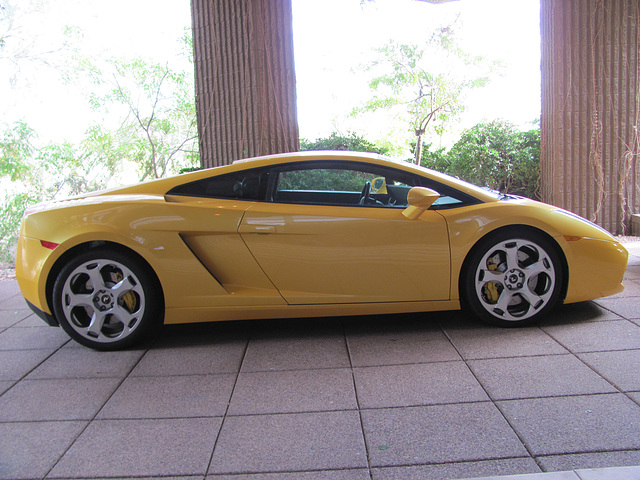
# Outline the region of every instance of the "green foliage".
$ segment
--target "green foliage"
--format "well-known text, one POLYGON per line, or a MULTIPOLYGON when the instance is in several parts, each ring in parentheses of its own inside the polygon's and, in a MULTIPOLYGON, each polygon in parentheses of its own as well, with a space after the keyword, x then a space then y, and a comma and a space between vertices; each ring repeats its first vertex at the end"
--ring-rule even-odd
POLYGON ((15 255, 15 246, 17 242, 20 222, 24 211, 28 206, 37 203, 38 198, 33 196, 31 192, 8 196, 3 203, 0 210, 0 261, 4 261, 13 262, 15 255))
POLYGON ((329 137, 323 138, 319 138, 314 141, 310 141, 305 139, 300 140, 300 151, 321 150, 356 151, 376 153, 386 155, 389 151, 388 147, 374 144, 361 137, 357 136, 355 133, 351 133, 347 136, 342 136, 333 131, 329 137))
POLYGON ((2 203, 0 207, 0 261, 13 261, 14 250, 19 224, 25 208, 40 201, 54 199, 64 196, 74 195, 105 187, 108 179, 103 167, 99 163, 100 159, 82 147, 77 147, 67 142, 46 145, 36 149, 31 143, 31 139, 35 137, 33 130, 23 122, 18 122, 1 133, 3 140, 1 144, 0 171, 5 179, 12 182, 1 196, 2 203))
POLYGON ((26 161, 31 157, 33 150, 32 140, 35 136, 35 132, 25 123, 20 121, 14 123, 12 127, 7 127, 3 133, 0 142, 0 177, 7 176, 13 181, 22 179, 29 174, 29 169, 26 161))
POLYGON ((503 121, 492 122, 479 124, 463 132, 459 141, 446 153, 442 150, 432 152, 427 148, 422 157, 422 165, 457 177, 475 184, 488 187, 506 193, 521 195, 536 199, 539 174, 540 150, 540 130, 536 129, 524 132, 519 131, 510 123, 503 121))
MULTIPOLYGON (((431 150, 432 144, 424 145, 421 154, 421 165, 431 169, 446 173, 450 167, 450 159, 444 147, 436 150, 431 150)), ((412 145, 415 149, 415 144, 412 145)))

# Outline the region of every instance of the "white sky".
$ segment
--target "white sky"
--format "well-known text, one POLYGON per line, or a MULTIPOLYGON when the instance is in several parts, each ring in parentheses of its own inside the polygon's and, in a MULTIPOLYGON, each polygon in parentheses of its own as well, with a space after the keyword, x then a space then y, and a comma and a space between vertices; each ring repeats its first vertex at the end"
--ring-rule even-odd
MULTIPOLYGON (((370 140, 377 140, 388 128, 384 120, 371 123, 345 116, 369 95, 366 78, 356 68, 370 58, 372 49, 392 40, 417 43, 429 33, 432 27, 460 15, 462 45, 465 50, 504 62, 506 69, 505 74, 469 98, 467 111, 461 120, 460 129, 469 127, 481 121, 503 118, 521 126, 540 116, 540 65, 539 0, 465 0, 439 5, 411 0, 378 0, 361 4, 361 0, 293 0, 295 53, 300 135, 309 139, 325 136, 336 130, 344 134, 352 130, 370 140)), ((34 43, 42 52, 61 46, 65 26, 78 26, 83 35, 79 53, 89 56, 140 56, 171 63, 175 62, 180 46, 179 39, 191 22, 190 0, 50 0, 18 0, 24 4, 42 5, 37 14, 30 13, 21 20, 23 27, 17 32, 21 42, 34 43)), ((23 65, 15 85, 10 85, 9 76, 15 72, 12 66, 0 60, 0 122, 9 123, 22 118, 39 132, 42 141, 78 140, 91 121, 84 91, 76 86, 62 83, 55 69, 23 65)), ((50 58, 64 62, 53 54, 50 58)))
POLYGON ((464 0, 438 5, 412 0, 379 0, 361 5, 359 0, 326 0, 319 2, 308 0, 294 0, 294 27, 300 133, 302 137, 313 139, 319 136, 325 136, 337 129, 343 133, 353 130, 367 138, 382 134, 385 122, 369 125, 361 132, 363 119, 344 119, 354 106, 370 97, 366 76, 358 72, 356 68, 371 58, 372 49, 383 45, 390 39, 403 43, 418 43, 428 37, 435 26, 449 23, 459 15, 461 47, 467 52, 501 61, 505 67, 504 76, 494 79, 489 86, 474 91, 468 100, 467 109, 459 124, 459 130, 470 127, 482 121, 502 118, 519 125, 527 124, 540 116, 540 55, 539 0, 464 0))

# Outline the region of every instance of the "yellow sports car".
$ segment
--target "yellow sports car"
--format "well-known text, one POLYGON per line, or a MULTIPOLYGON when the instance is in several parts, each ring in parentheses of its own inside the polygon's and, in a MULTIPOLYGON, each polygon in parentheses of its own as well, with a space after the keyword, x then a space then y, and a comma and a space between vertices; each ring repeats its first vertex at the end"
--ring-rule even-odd
POLYGON ((559 302, 576 302, 619 293, 628 252, 603 229, 567 211, 527 199, 491 192, 427 169, 372 154, 316 151, 269 156, 241 161, 225 166, 35 206, 25 213, 19 239, 16 272, 21 291, 30 306, 50 325, 60 325, 77 342, 96 349, 111 350, 128 346, 163 322, 168 324, 243 319, 377 314, 459 309, 463 305, 481 319, 501 326, 522 325, 536 320, 559 302))

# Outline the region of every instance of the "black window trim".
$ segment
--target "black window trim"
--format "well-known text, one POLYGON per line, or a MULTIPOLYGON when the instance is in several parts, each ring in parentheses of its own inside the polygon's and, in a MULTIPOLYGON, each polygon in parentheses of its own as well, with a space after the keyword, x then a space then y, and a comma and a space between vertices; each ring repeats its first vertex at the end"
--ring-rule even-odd
MULTIPOLYGON (((356 161, 344 162, 339 160, 329 159, 323 159, 257 167, 245 170, 249 172, 254 171, 261 171, 260 176, 266 172, 269 176, 268 183, 263 198, 247 198, 197 194, 185 192, 188 186, 229 175, 237 174, 244 170, 239 170, 196 180, 178 185, 170 189, 166 194, 167 195, 230 200, 265 203, 276 203, 302 205, 305 203, 291 202, 274 202, 280 172, 286 171, 305 170, 317 168, 330 168, 331 164, 344 169, 355 166, 360 166, 363 172, 370 172, 376 174, 375 170, 386 171, 397 171, 412 178, 414 185, 433 189, 443 196, 448 196, 459 199, 461 202, 431 206, 430 210, 442 210, 463 207, 483 203, 479 199, 457 189, 418 174, 389 166, 356 161)), ((395 206, 363 205, 357 207, 382 208, 391 208, 404 209, 404 206, 393 207, 395 206)), ((348 206, 329 203, 307 203, 311 206, 348 206)))

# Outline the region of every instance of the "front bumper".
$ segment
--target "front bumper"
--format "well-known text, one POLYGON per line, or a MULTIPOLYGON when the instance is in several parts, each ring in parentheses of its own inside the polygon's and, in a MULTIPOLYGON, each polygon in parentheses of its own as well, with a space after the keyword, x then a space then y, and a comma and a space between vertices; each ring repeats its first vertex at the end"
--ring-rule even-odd
POLYGON ((571 303, 594 299, 616 294, 624 290, 622 283, 623 276, 627 266, 628 252, 621 244, 612 241, 590 238, 581 238, 580 240, 567 242, 565 250, 569 267, 569 286, 564 303, 571 303))

